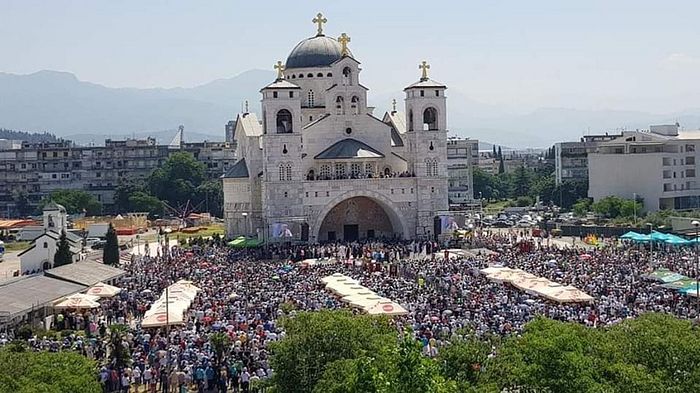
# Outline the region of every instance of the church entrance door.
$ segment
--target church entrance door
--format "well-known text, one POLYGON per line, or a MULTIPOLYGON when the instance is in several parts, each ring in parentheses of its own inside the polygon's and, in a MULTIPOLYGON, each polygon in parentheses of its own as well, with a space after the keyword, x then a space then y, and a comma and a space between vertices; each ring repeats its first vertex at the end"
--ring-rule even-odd
POLYGON ((344 225, 343 233, 344 235, 344 240, 348 242, 350 242, 355 241, 359 239, 359 229, 358 225, 344 225))

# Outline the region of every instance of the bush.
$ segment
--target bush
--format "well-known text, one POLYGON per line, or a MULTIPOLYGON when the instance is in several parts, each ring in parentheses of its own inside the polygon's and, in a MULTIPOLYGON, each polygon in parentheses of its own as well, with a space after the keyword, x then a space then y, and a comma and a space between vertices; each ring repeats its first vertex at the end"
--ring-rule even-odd
POLYGON ((527 196, 520 196, 522 197, 518 197, 516 201, 516 205, 519 207, 528 207, 532 206, 534 202, 532 198, 527 196))
POLYGON ((29 325, 23 325, 18 329, 17 333, 17 337, 18 337, 24 340, 28 340, 33 337, 34 333, 32 327, 29 325))

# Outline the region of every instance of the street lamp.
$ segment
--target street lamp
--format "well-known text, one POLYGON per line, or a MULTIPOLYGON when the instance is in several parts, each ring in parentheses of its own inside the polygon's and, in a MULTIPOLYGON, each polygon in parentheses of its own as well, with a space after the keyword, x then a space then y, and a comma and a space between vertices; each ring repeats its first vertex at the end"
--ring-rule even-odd
POLYGON ((637 215, 636 211, 637 195, 636 193, 633 193, 633 203, 634 221, 634 225, 635 229, 637 225, 637 215))
POLYGON ((700 282, 697 280, 700 278, 698 273, 700 269, 700 254, 698 254, 698 239, 700 228, 700 221, 694 220, 690 223, 695 227, 695 240, 696 262, 696 269, 695 273, 696 285, 696 299, 697 317, 700 318, 700 282))

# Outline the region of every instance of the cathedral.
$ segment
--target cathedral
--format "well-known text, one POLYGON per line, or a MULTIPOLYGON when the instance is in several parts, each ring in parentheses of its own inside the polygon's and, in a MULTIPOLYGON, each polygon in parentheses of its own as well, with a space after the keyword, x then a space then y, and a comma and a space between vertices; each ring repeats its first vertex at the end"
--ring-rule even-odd
POLYGON ((237 116, 233 137, 237 144, 237 162, 222 176, 224 195, 224 215, 228 237, 248 236, 267 241, 301 241, 305 242, 350 241, 376 238, 407 239, 433 238, 439 234, 448 210, 446 95, 446 86, 429 78, 429 66, 424 60, 418 67, 420 79, 405 88, 405 112, 397 111, 395 99, 392 111, 378 117, 367 103, 368 88, 360 84, 361 64, 349 48, 350 37, 343 32, 337 39, 324 35, 325 18, 319 13, 313 20, 318 34, 297 43, 283 64, 280 60, 274 67, 278 78, 261 89, 261 119, 247 110, 237 116))

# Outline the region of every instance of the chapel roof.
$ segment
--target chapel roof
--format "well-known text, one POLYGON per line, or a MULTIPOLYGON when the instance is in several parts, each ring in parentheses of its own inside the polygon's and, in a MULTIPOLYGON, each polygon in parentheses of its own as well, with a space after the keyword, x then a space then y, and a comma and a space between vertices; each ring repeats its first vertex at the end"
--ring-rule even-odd
POLYGON ((384 158, 383 154, 365 143, 351 138, 347 138, 335 143, 314 157, 317 159, 339 159, 362 158, 384 158))
POLYGON ((221 177, 223 178, 249 178, 249 173, 245 158, 242 158, 232 165, 230 169, 221 177))
MULTIPOLYGON (((325 67, 329 66, 343 57, 342 52, 342 48, 340 44, 336 39, 322 35, 318 35, 313 37, 305 39, 297 44, 293 49, 286 60, 285 69, 300 68, 325 67)), ((352 57, 352 53, 348 50, 348 56, 352 57)))

